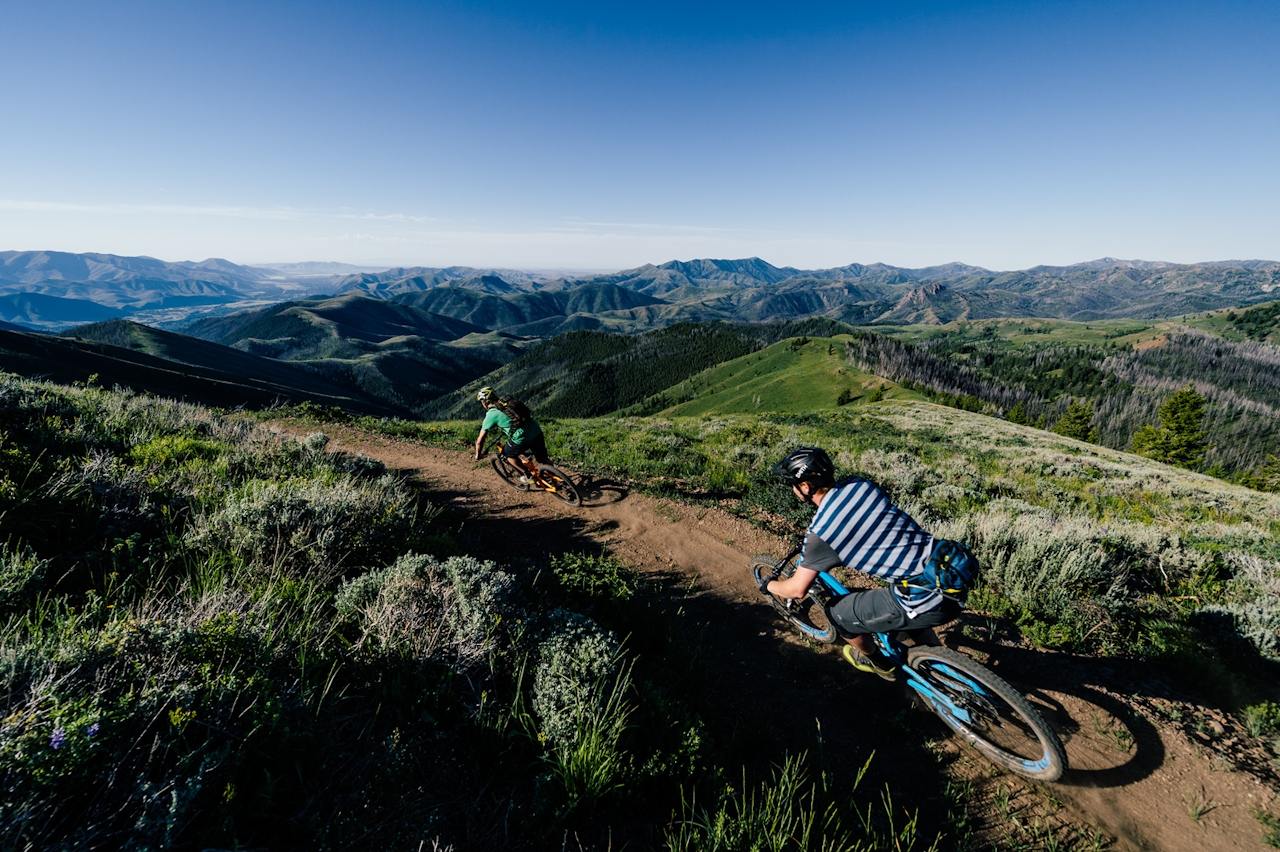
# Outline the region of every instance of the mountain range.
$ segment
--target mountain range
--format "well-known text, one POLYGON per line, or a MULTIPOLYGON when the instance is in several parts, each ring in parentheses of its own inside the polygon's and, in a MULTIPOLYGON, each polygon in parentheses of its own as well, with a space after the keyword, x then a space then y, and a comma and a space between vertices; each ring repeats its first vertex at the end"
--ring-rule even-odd
POLYGON ((675 261, 604 274, 554 277, 548 273, 466 267, 400 267, 378 271, 327 263, 274 264, 270 267, 243 266, 219 259, 171 263, 151 258, 53 252, 1 252, 0 296, 26 298, 0 300, 0 320, 51 330, 108 316, 127 316, 158 327, 177 328, 202 317, 224 315, 316 293, 350 294, 422 307, 437 314, 520 335, 547 336, 578 328, 635 332, 683 321, 775 321, 821 315, 857 325, 931 324, 1006 316, 1042 317, 1086 321, 1110 318, 1151 318, 1248 305, 1276 298, 1280 277, 1280 262, 1255 260, 1184 264, 1104 258, 1074 265, 999 272, 959 263, 920 268, 872 264, 810 270, 775 266, 758 258, 675 261), (584 290, 590 297, 575 305, 544 307, 526 297, 584 290), (606 292, 612 294, 598 305, 581 307, 606 292), (476 300, 476 294, 509 302, 476 300), (65 301, 31 300, 34 295, 65 301))

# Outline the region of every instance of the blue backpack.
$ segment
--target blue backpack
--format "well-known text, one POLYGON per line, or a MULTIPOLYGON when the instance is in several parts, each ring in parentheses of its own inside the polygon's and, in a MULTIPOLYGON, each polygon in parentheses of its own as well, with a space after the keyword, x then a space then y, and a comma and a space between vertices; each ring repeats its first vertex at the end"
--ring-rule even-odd
POLYGON ((897 581, 905 588, 925 589, 939 591, 945 596, 963 604, 967 598, 968 591, 974 586, 980 566, 977 559, 965 545, 952 540, 938 540, 922 574, 897 581))

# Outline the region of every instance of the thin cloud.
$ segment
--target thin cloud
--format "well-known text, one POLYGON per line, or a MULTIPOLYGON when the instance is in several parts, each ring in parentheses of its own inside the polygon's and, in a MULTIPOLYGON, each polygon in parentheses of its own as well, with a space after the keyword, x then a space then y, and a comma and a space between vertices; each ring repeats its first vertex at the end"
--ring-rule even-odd
POLYGON ((152 214, 198 216, 211 216, 227 218, 284 220, 301 218, 302 213, 292 208, 260 208, 240 206, 151 205, 141 204, 100 204, 0 199, 0 209, 60 213, 129 214, 152 214))

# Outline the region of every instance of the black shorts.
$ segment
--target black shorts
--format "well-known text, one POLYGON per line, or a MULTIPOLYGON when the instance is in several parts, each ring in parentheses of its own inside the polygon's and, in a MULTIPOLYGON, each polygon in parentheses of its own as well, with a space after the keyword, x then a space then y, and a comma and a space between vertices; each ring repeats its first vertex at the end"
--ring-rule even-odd
POLYGON ((509 441, 503 446, 503 455, 514 458, 520 455, 532 455, 540 464, 551 464, 548 453, 544 435, 540 433, 519 444, 509 441))
POLYGON ((854 591, 836 601, 830 608, 832 619, 841 634, 852 635, 915 630, 938 626, 954 620, 962 611, 962 607, 954 601, 946 598, 936 607, 913 618, 909 617, 888 586, 875 589, 854 591))

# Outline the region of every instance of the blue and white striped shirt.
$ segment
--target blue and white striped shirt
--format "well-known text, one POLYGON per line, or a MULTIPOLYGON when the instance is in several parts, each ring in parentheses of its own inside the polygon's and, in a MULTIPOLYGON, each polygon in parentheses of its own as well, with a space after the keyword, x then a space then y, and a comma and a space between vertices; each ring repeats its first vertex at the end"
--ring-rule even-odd
MULTIPOLYGON (((863 479, 851 478, 835 484, 824 498, 808 529, 800 564, 814 570, 828 570, 838 564, 891 582, 920 575, 934 547, 934 539, 903 511, 892 504, 885 493, 875 484, 863 479)), ((935 590, 908 588, 893 584, 894 593, 910 618, 937 607, 944 598, 935 590)))

